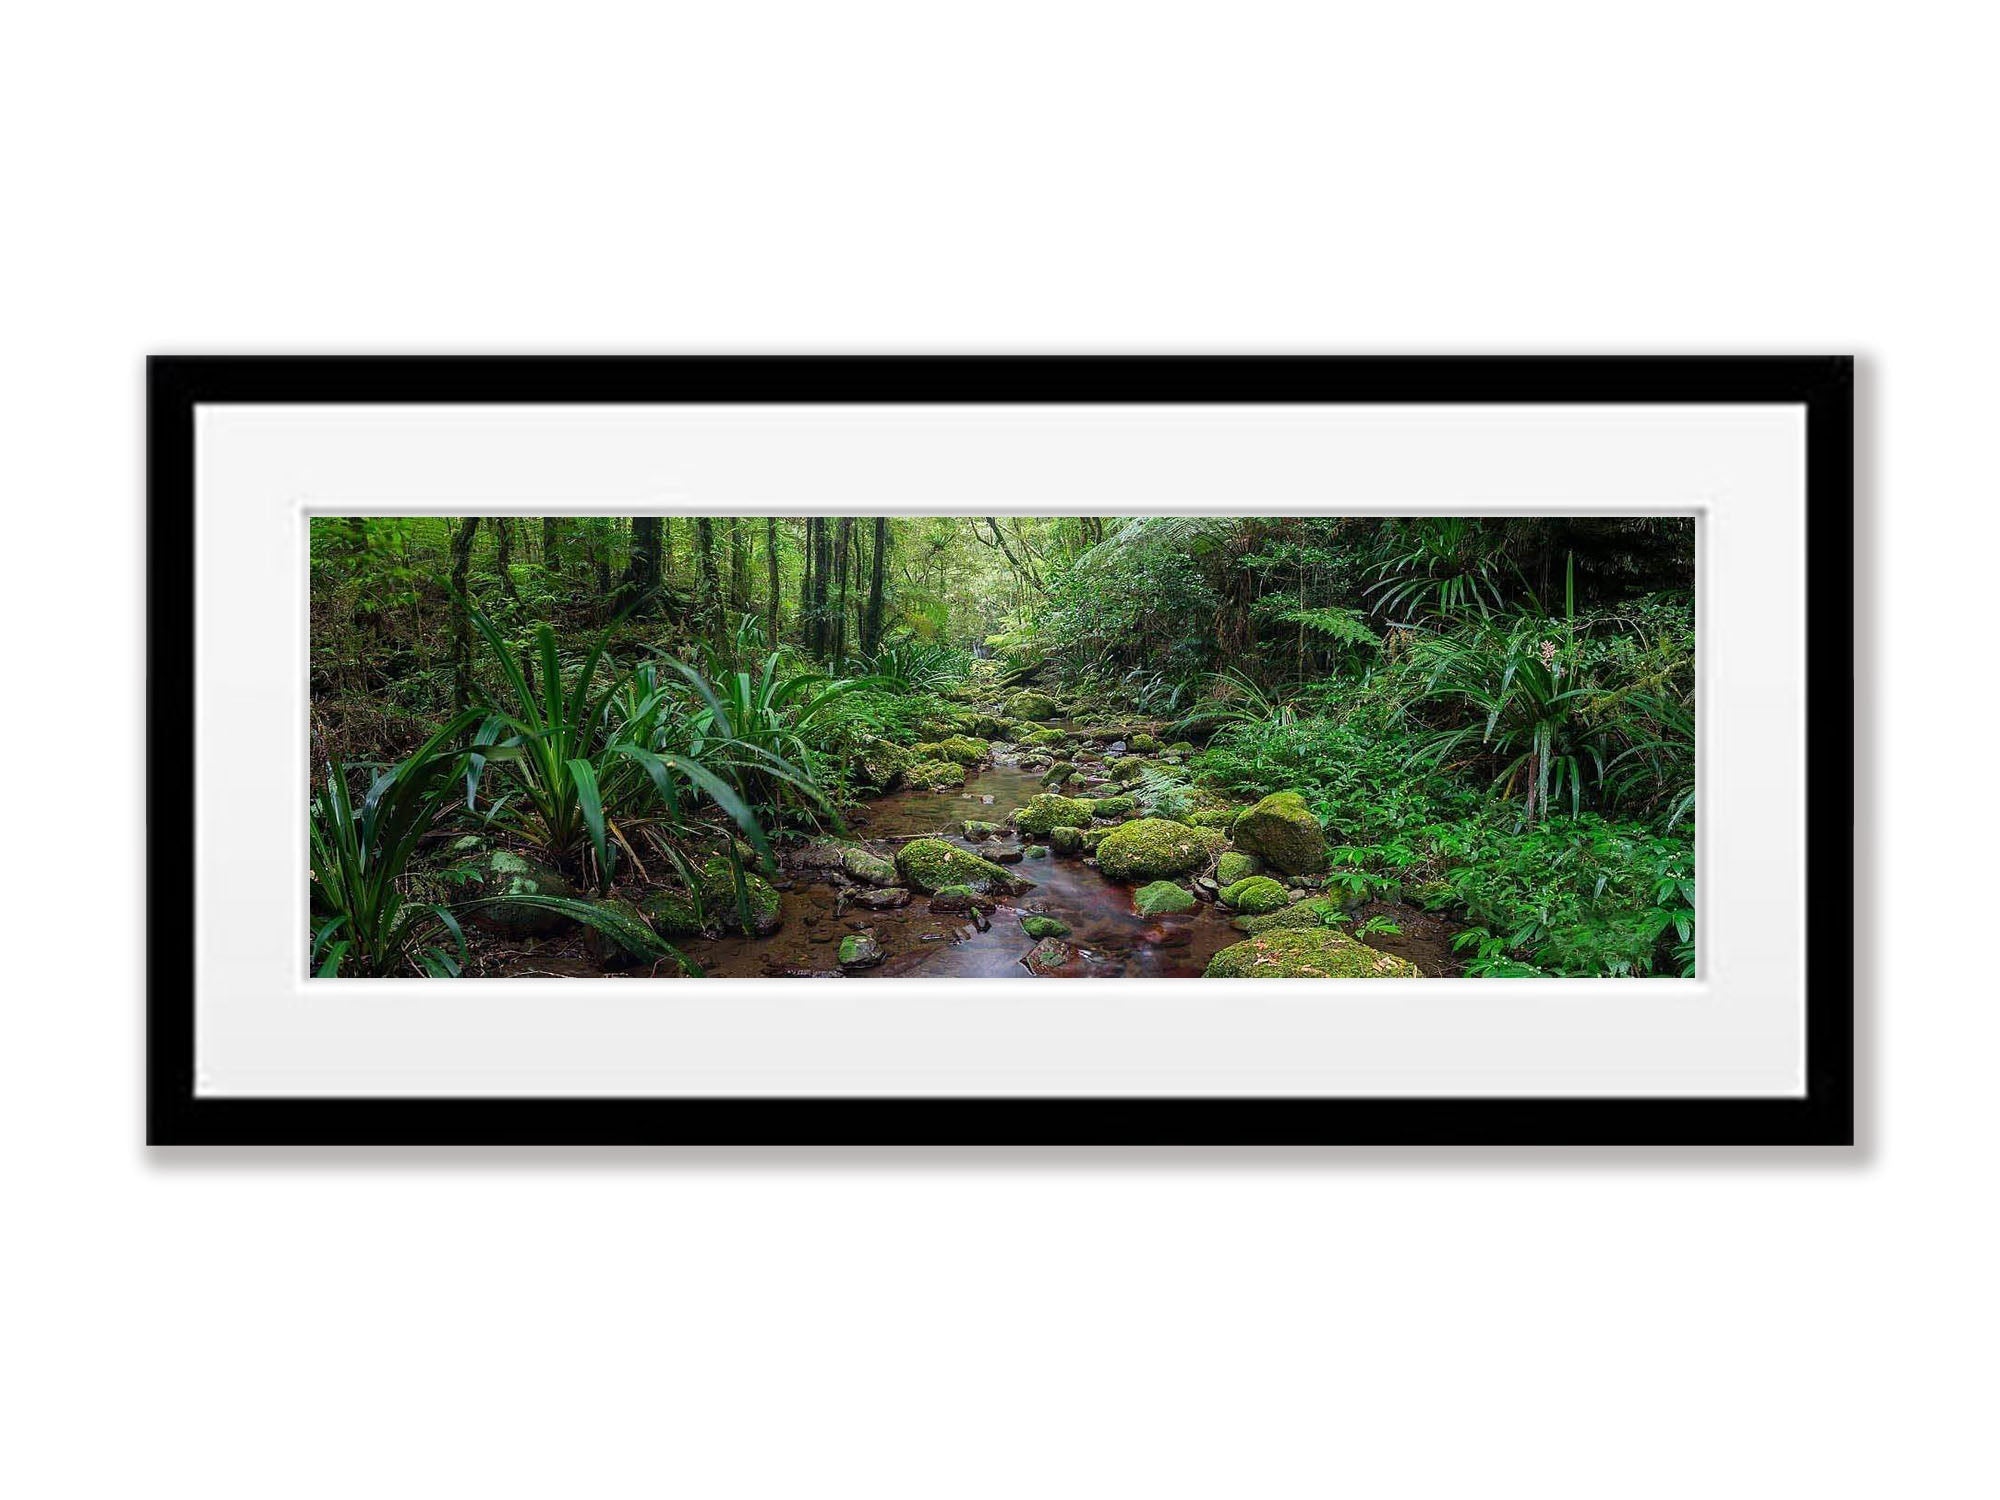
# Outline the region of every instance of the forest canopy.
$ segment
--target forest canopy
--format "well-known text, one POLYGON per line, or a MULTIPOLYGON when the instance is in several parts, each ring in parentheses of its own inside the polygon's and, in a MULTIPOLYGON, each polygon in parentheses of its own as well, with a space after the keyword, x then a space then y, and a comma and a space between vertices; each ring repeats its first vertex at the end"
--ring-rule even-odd
POLYGON ((898 517, 318 517, 312 523, 313 972, 337 975, 576 973, 931 973, 985 953, 996 909, 1018 917, 1019 962, 1031 973, 1686 975, 1694 967, 1694 533, 1691 519, 951 515, 898 517), (920 871, 930 842, 942 847, 943 882, 920 871))

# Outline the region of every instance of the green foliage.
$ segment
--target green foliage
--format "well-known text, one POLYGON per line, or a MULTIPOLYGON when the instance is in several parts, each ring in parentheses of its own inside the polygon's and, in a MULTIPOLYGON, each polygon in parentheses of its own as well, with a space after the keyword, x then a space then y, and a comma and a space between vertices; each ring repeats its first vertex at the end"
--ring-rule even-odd
POLYGON ((372 977, 409 973, 448 978, 459 974, 466 952, 464 933, 453 914, 443 903, 409 899, 403 878, 422 838, 436 826, 463 757, 463 743, 474 717, 465 713, 445 722, 413 755, 373 777, 358 806, 350 797, 350 766, 335 766, 328 774, 325 791, 309 805, 309 860, 314 927, 308 965, 321 977, 338 977, 344 970, 372 977))

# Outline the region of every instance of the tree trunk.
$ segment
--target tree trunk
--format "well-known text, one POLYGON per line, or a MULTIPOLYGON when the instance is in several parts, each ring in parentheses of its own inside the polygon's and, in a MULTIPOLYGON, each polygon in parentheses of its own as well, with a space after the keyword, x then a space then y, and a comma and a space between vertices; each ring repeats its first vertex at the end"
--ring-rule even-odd
POLYGON ((542 561, 545 569, 552 574, 561 573, 559 519, 554 517, 543 517, 541 524, 542 561))
POLYGON ((779 641, 780 607, 780 569, 778 549, 778 523, 776 517, 767 517, 765 531, 767 577, 768 585, 768 636, 771 647, 775 648, 779 641))
POLYGON ((461 519, 451 543, 452 567, 451 571, 453 620, 452 659, 455 707, 462 711, 470 701, 471 633, 469 582, 472 547, 479 523, 479 517, 461 519))
POLYGON ((618 609, 622 612, 628 610, 636 614, 645 611, 659 591, 661 576, 661 517, 639 517, 632 519, 632 540, 626 571, 619 588, 618 609))
POLYGON ((718 574, 712 518, 704 516, 696 519, 698 573, 696 611, 698 628, 704 637, 712 641, 719 637, 722 600, 720 579, 718 574))
POLYGON ((836 582, 836 593, 833 617, 833 632, 829 655, 836 663, 845 657, 850 553, 852 534, 852 518, 843 517, 838 519, 834 547, 834 571, 836 582))
POLYGON ((878 515, 873 521, 873 541, 866 612, 862 629, 863 651, 871 657, 879 650, 883 628, 885 570, 889 544, 888 519, 878 515))
POLYGON ((507 517, 490 517, 488 521, 489 528, 495 533, 497 540, 497 555, 496 564, 502 588, 509 599, 518 604, 519 594, 511 574, 511 526, 507 517))

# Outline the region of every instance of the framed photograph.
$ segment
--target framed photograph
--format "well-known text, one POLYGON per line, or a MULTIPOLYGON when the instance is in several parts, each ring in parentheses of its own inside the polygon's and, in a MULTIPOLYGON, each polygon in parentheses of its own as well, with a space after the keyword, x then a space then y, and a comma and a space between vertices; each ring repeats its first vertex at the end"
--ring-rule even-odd
POLYGON ((158 358, 149 363, 149 1133, 152 1143, 837 1144, 1849 1144, 1852 1140, 1852 366, 1845 358, 158 358))

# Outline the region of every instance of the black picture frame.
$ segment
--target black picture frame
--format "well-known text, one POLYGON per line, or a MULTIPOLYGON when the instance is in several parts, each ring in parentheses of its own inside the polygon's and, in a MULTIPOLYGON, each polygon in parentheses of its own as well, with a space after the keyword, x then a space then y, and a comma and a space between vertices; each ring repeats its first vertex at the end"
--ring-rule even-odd
POLYGON ((1851 1145, 1854 1139, 1853 820, 1854 369, 1850 357, 161 357, 148 361, 147 869, 148 873, 147 1124, 149 1144, 835 1145, 1851 1145), (194 509, 196 407, 216 403, 807 403, 1781 403, 1805 408, 1807 459, 1807 990, 1805 1094, 1771 1098, 204 1098, 195 1091, 194 853, 194 509))

